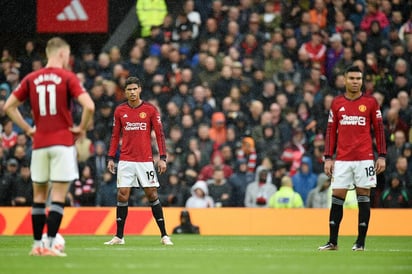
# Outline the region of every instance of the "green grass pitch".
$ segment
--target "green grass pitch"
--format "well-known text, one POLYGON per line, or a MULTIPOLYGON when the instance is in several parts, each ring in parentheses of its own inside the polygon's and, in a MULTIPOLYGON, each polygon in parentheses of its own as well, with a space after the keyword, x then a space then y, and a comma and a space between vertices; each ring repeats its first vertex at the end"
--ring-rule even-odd
POLYGON ((34 257, 28 256, 32 241, 30 236, 0 236, 0 273, 5 274, 94 274, 161 273, 170 274, 199 273, 228 274, 248 273, 252 274, 271 273, 287 274, 292 273, 328 273, 339 274, 366 273, 381 274, 412 273, 412 237, 386 237, 368 236, 367 241, 367 250, 363 252, 352 252, 351 248, 355 237, 343 236, 339 237, 339 251, 318 252, 317 247, 325 243, 328 237, 308 236, 212 236, 190 235, 172 235, 175 246, 161 246, 160 237, 150 236, 125 236, 126 244, 122 246, 106 246, 102 243, 111 238, 107 236, 65 236, 67 257, 34 257))

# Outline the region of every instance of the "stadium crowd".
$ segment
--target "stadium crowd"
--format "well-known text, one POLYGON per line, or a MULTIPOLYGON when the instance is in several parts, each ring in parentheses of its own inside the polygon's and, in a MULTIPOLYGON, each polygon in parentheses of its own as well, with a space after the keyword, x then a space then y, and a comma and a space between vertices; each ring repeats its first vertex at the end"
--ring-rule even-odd
MULTIPOLYGON (((144 83, 142 98, 156 105, 161 113, 167 141, 168 172, 158 177, 162 186, 158 191, 163 206, 212 207, 330 207, 330 180, 323 172, 324 137, 331 100, 345 89, 343 73, 348 64, 356 64, 362 69, 364 77, 364 93, 375 96, 383 112, 387 146, 387 171, 378 177, 378 186, 372 192, 372 207, 412 208, 412 71, 412 5, 409 1, 365 0, 315 0, 311 1, 275 0, 216 0, 204 1, 184 0, 178 8, 165 14, 162 25, 151 25, 148 31, 139 33, 126 49, 114 46, 107 52, 95 52, 87 45, 72 54, 71 67, 92 97, 96 105, 94 122, 87 134, 76 140, 80 178, 72 183, 66 205, 77 206, 116 206, 116 177, 106 170, 106 152, 110 139, 114 108, 124 100, 123 92, 124 82, 128 76, 138 76, 144 83), (273 195, 298 198, 286 199, 291 204, 277 205, 273 195)), ((37 47, 35 38, 25 43, 25 49, 2 48, 0 75, 0 115, 1 127, 0 168, 0 206, 30 206, 32 194, 29 165, 31 150, 31 140, 7 118, 2 109, 5 100, 24 76, 44 65, 44 49, 37 47)), ((129 206, 147 206, 147 201, 142 190, 134 189, 129 206)), ((349 193, 345 207, 357 207, 356 197, 349 193)), ((26 120, 31 121, 30 109, 25 104, 20 108, 26 120)), ((77 104, 73 103, 73 120, 78 123, 80 115, 77 104)))

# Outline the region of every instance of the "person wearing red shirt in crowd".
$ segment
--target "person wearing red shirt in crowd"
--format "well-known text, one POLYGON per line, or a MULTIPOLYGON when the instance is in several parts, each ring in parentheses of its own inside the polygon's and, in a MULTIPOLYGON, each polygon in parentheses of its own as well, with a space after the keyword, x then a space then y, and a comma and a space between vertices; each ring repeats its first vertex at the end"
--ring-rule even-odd
POLYGON ((325 174, 332 177, 332 204, 329 219, 329 241, 318 250, 337 250, 339 228, 343 215, 343 206, 348 189, 355 187, 358 203, 359 212, 358 221, 358 237, 352 249, 354 251, 363 251, 370 217, 370 192, 377 184, 377 175, 385 170, 386 144, 381 110, 377 101, 374 97, 361 93, 363 73, 358 66, 350 66, 345 73, 345 93, 334 98, 329 115, 325 141, 325 159, 324 170, 325 174), (374 163, 373 139, 371 135, 372 126, 377 149, 378 157, 374 163), (335 159, 331 158, 336 154, 335 159))
POLYGON ((4 106, 5 111, 12 121, 22 129, 25 133, 33 138, 33 147, 31 159, 31 176, 33 183, 33 193, 32 222, 34 243, 30 255, 37 256, 67 256, 61 250, 57 249, 56 235, 59 229, 63 215, 65 200, 71 182, 79 177, 74 137, 86 131, 93 117, 95 106, 90 96, 82 86, 75 74, 67 70, 70 57, 70 47, 68 43, 59 37, 54 37, 49 40, 46 47, 46 53, 48 60, 46 67, 28 74, 10 96, 4 106), (18 107, 26 100, 30 101, 35 127, 27 123, 23 118, 18 107), (73 98, 77 100, 83 108, 80 124, 74 126, 71 114, 71 105, 73 98), (46 202, 49 191, 49 181, 52 181, 51 196, 51 205, 47 216, 46 214, 46 202), (48 238, 46 242, 42 243, 42 234, 45 224, 47 228, 47 234, 48 238))
POLYGON ((113 128, 110 145, 108 153, 109 160, 107 166, 108 170, 114 174, 116 173, 114 160, 121 140, 120 154, 117 169, 117 185, 118 189, 116 218, 117 230, 116 234, 111 240, 103 243, 107 245, 113 245, 124 244, 124 228, 128 212, 128 202, 132 187, 142 187, 149 202, 152 209, 152 213, 155 219, 161 233, 161 244, 166 245, 174 245, 166 231, 162 207, 159 200, 157 188, 160 186, 157 176, 154 164, 154 160, 151 143, 151 131, 155 132, 160 158, 157 164, 159 174, 163 173, 167 170, 166 159, 166 146, 161 117, 156 107, 152 104, 141 99, 142 84, 139 78, 135 77, 128 77, 125 83, 125 93, 127 101, 117 106, 114 113, 113 128))
POLYGON ((307 42, 303 43, 299 50, 300 55, 301 54, 305 54, 304 53, 308 55, 309 59, 312 63, 319 63, 321 66, 321 70, 324 75, 325 71, 324 64, 325 66, 327 48, 325 44, 324 45, 322 40, 323 38, 321 32, 317 31, 314 31, 311 35, 311 39, 307 42))
POLYGON ((379 10, 379 4, 371 1, 370 0, 367 6, 367 11, 360 23, 360 29, 365 31, 368 33, 370 32, 372 23, 376 20, 379 24, 381 29, 385 32, 387 32, 390 24, 390 22, 387 17, 383 12, 379 10))
POLYGON ((13 121, 12 121, 8 119, 4 122, 3 128, 3 132, 1 134, 1 144, 4 149, 9 150, 13 148, 16 144, 17 142, 17 138, 18 134, 17 132, 13 130, 13 121))

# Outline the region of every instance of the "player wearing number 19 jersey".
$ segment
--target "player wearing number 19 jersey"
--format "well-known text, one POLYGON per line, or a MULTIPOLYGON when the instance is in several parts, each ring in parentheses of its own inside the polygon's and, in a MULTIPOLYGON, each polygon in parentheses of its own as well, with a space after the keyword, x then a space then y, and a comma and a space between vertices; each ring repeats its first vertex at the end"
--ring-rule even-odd
POLYGON ((83 89, 78 79, 72 72, 65 70, 68 64, 70 55, 70 47, 67 42, 57 36, 47 42, 46 53, 48 60, 45 68, 38 70, 27 75, 9 97, 4 107, 7 114, 25 133, 33 138, 33 150, 31 158, 31 176, 33 183, 33 195, 32 222, 34 243, 30 255, 41 256, 45 255, 58 256, 65 256, 66 254, 55 248, 57 243, 55 239, 62 219, 65 200, 70 182, 78 177, 76 150, 74 144, 75 136, 86 130, 93 116, 94 110, 94 104, 88 93, 83 89), (34 128, 24 120, 19 110, 18 106, 28 99, 30 103, 34 122, 34 128), (72 100, 77 100, 83 109, 80 125, 74 125, 71 116, 71 107, 72 100), (46 216, 46 200, 49 193, 48 188, 50 180, 52 182, 51 199, 51 206, 46 216), (44 246, 42 240, 43 229, 47 223, 48 241, 44 246))
POLYGON ((332 176, 332 203, 329 220, 330 238, 326 245, 319 247, 319 250, 336 250, 339 226, 343 216, 343 205, 348 189, 355 187, 357 196, 359 212, 358 237, 352 249, 356 251, 364 250, 365 240, 370 217, 370 188, 376 187, 376 175, 384 171, 385 167, 386 146, 381 111, 379 105, 374 97, 362 94, 362 72, 357 66, 351 66, 345 73, 345 93, 334 98, 330 109, 325 141, 325 163, 324 170, 327 176, 332 176), (375 164, 374 142, 375 140, 378 156, 375 164), (373 131, 374 140, 371 135, 373 131))
POLYGON ((121 104, 115 109, 114 116, 113 129, 109 151, 108 170, 114 174, 115 170, 114 158, 121 139, 121 144, 119 161, 117 169, 117 184, 118 190, 116 216, 117 229, 116 234, 110 241, 104 243, 108 245, 124 244, 124 228, 128 212, 128 202, 130 195, 130 191, 132 187, 142 187, 149 202, 152 209, 152 213, 158 225, 161 235, 161 243, 165 245, 173 245, 165 229, 165 225, 162 208, 158 196, 157 189, 159 186, 155 168, 151 143, 152 137, 152 131, 154 131, 157 141, 160 158, 157 165, 159 173, 165 172, 167 168, 166 163, 166 151, 165 138, 160 115, 155 106, 142 100, 140 96, 142 89, 142 82, 136 77, 128 77, 125 83, 125 94, 128 101, 121 104))

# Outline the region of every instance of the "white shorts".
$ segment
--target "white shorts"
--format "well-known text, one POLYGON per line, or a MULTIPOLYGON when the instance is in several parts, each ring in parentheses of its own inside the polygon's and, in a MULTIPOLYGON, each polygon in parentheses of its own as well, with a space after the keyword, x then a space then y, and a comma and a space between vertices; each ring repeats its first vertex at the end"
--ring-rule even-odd
POLYGON ((367 188, 367 189, 376 187, 377 182, 375 169, 373 160, 365 160, 361 161, 335 161, 334 165, 334 169, 331 182, 332 189, 350 189, 354 187, 367 188))
POLYGON ((32 150, 31 163, 31 177, 33 182, 40 183, 46 183, 50 181, 55 182, 70 182, 79 178, 78 164, 77 159, 77 152, 75 146, 62 146, 58 145, 54 146, 32 150))
POLYGON ((140 187, 144 188, 149 187, 158 187, 160 186, 155 169, 153 162, 137 162, 123 161, 119 161, 117 169, 117 188, 124 187, 140 187))

